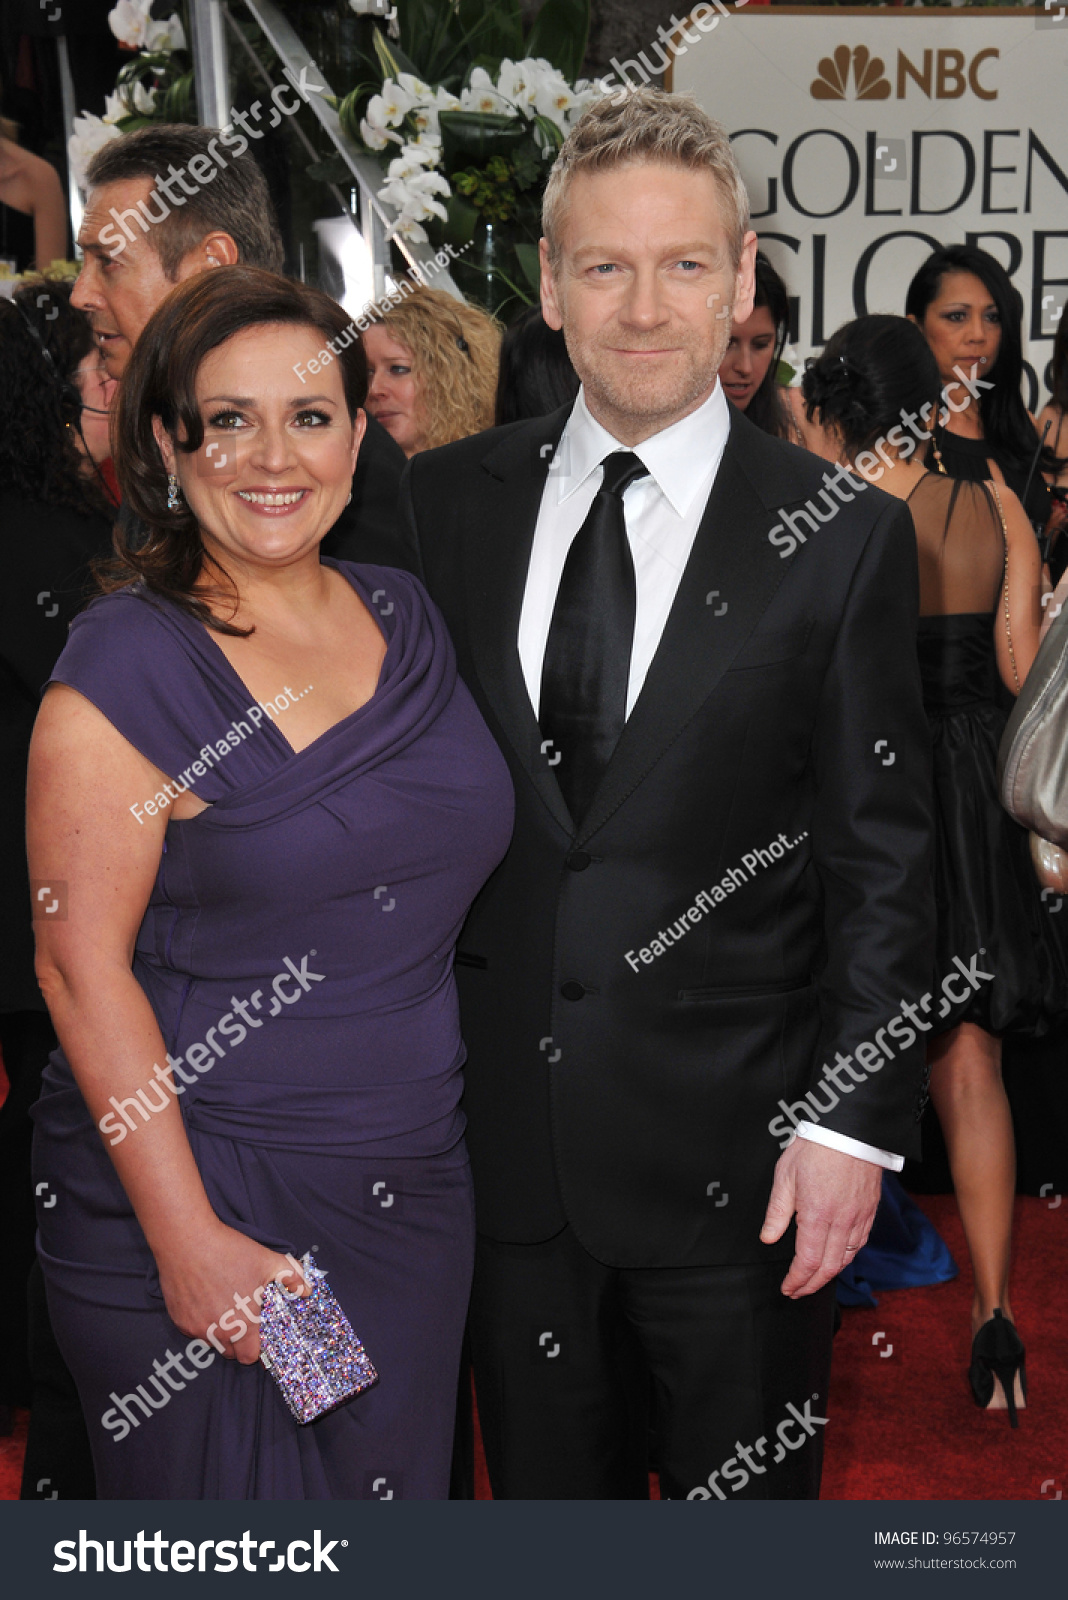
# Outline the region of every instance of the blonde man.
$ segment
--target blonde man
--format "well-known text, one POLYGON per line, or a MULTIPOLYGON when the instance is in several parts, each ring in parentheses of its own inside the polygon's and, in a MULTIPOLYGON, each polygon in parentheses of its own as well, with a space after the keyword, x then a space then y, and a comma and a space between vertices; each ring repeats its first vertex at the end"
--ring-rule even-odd
POLYGON ((495 1496, 645 1499, 653 1463, 665 1498, 801 1498, 818 1496, 836 1275, 866 1240, 883 1171, 916 1149, 931 938, 927 737, 915 664, 916 555, 909 517, 899 503, 754 427, 725 401, 717 374, 732 328, 752 307, 754 245, 744 190, 725 133, 690 100, 645 88, 592 106, 566 141, 545 194, 541 300, 547 323, 562 330, 583 387, 574 406, 418 457, 408 468, 406 497, 432 591, 447 616, 463 671, 512 766, 518 809, 512 849, 472 909, 458 957, 467 1058, 467 1105, 480 1237, 471 1327, 479 1406, 495 1496), (911 1003, 917 1028, 899 1027, 911 1003))

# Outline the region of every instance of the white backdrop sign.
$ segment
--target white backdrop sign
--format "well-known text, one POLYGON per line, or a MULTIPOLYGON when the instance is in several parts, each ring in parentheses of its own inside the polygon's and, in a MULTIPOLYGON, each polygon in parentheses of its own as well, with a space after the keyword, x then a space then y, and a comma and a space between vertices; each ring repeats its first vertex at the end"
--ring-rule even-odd
POLYGON ((796 300, 791 350, 799 358, 816 351, 840 323, 866 311, 903 312, 906 284, 935 245, 971 241, 998 257, 1024 298, 1024 346, 1034 407, 1068 284, 1068 19, 1000 10, 735 9, 724 5, 715 30, 701 33, 688 19, 688 45, 675 56, 670 86, 691 92, 731 133, 751 198, 755 229, 796 300))

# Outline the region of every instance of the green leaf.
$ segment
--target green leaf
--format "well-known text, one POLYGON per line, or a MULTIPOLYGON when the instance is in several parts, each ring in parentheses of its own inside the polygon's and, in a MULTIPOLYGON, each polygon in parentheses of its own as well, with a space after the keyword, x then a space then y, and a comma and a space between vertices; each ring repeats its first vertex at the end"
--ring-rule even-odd
POLYGON ((517 241, 514 246, 515 255, 526 279, 535 291, 540 292, 540 258, 538 246, 522 241, 517 241))
POLYGON ((394 41, 388 40, 380 29, 374 28, 374 45, 381 67, 384 78, 388 77, 396 80, 400 72, 407 72, 425 81, 424 76, 417 65, 404 53, 394 41))
POLYGON ((784 360, 780 359, 777 365, 775 375, 775 382, 782 387, 790 387, 797 371, 784 360))
POLYGON ((445 236, 448 242, 458 249, 472 240, 480 219, 476 208, 460 195, 453 193, 445 202, 448 220, 445 226, 445 236))
POLYGON ((497 64, 504 58, 519 59, 523 51, 523 33, 520 0, 494 0, 493 4, 484 0, 459 0, 457 10, 461 26, 470 39, 476 40, 480 54, 493 58, 497 64))
POLYGON ((572 83, 579 76, 586 51, 590 22, 590 0, 546 0, 529 31, 524 49, 524 55, 547 59, 572 83))
POLYGON ((450 171, 457 165, 473 160, 484 162, 495 154, 507 154, 528 136, 522 120, 499 113, 488 113, 462 110, 442 112, 439 117, 445 170, 450 171))
POLYGON ((565 140, 562 130, 549 118, 541 114, 537 114, 534 119, 537 125, 549 142, 549 149, 554 152, 560 148, 565 140))

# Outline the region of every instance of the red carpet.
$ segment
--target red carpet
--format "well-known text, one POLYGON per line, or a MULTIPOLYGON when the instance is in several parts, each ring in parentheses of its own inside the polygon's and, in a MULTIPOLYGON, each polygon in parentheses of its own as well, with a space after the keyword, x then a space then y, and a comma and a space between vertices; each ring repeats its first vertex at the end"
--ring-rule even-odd
MULTIPOLYGON (((1028 1351, 1029 1404, 1016 1431, 1009 1429, 1006 1413, 985 1413, 974 1405, 964 1374, 970 1358, 969 1319, 973 1278, 953 1196, 920 1196, 919 1202, 949 1245, 962 1271, 953 1284, 881 1294, 878 1309, 847 1309, 835 1345, 821 1498, 828 1499, 1029 1499, 1068 1493, 1068 1199, 1051 1212, 1048 1199, 1017 1197, 1013 1311, 1028 1351), (872 1345, 878 1331, 886 1337, 872 1345)), ((476 1442, 476 1498, 491 1499, 481 1446, 476 1442)))
POLYGON ((1017 1198, 1012 1310, 1028 1353, 1029 1404, 1016 1431, 1010 1430, 1005 1413, 986 1413, 974 1405, 964 1374, 970 1355, 969 1323, 972 1277, 953 1196, 920 1196, 919 1202, 949 1244, 962 1271, 954 1283, 881 1295, 877 1310, 848 1309, 835 1343, 822 1495, 825 1499, 1030 1499, 1068 1494, 1068 1199, 1051 1211, 1048 1198, 1017 1198), (887 1336, 876 1345, 871 1342, 877 1331, 887 1336), (889 1358, 878 1353, 892 1344, 889 1358))
MULTIPOLYGON (((920 1202, 950 1246, 962 1272, 953 1284, 883 1294, 877 1310, 848 1309, 835 1343, 823 1484, 824 1499, 1026 1499, 1068 1497, 1068 1199, 1051 1211, 1048 1200, 1024 1197, 1017 1199, 1014 1312, 1028 1351, 1029 1403, 1016 1432, 1010 1430, 1005 1413, 985 1413, 974 1406, 964 1375, 969 1357, 970 1268, 953 1197, 923 1195, 920 1202), (886 1336, 873 1346, 872 1337, 881 1331, 886 1336)), ((13 1438, 0 1439, 0 1498, 18 1498, 26 1416, 22 1412, 13 1438)), ((491 1499, 480 1442, 476 1446, 476 1498, 491 1499)))

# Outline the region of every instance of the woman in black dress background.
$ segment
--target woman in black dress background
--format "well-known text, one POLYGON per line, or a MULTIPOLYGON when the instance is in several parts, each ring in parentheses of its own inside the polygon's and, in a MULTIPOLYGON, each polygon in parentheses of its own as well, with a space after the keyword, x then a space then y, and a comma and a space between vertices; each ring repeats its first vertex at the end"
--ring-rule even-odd
MULTIPOLYGON (((935 429, 934 445, 926 464, 952 478, 975 482, 991 480, 1006 483, 1021 500, 1033 527, 1045 529, 1051 514, 1050 492, 1040 470, 1030 471, 1039 445, 1038 433, 1021 397, 1022 361, 1021 334, 1022 301, 996 258, 973 246, 952 245, 932 253, 913 278, 906 294, 905 313, 921 330, 937 362, 941 384, 947 391, 949 418, 935 429), (975 395, 961 382, 961 374, 987 385, 975 395)), ((1056 462, 1049 448, 1044 450, 1038 466, 1053 471, 1056 462)))
MULTIPOLYGON (((83 605, 90 585, 89 564, 110 550, 112 505, 101 469, 110 456, 107 412, 115 385, 103 372, 87 318, 69 305, 71 284, 43 278, 26 282, 0 310, 0 561, 0 944, 0 1045, 10 1088, 0 1113, 0 1205, 4 1260, 10 1273, 0 1315, 0 1409, 30 1404, 25 1290, 34 1258, 35 1213, 30 1174, 30 1106, 40 1093, 41 1074, 56 1040, 35 976, 25 840, 25 793, 29 742, 42 691, 66 642, 69 623, 83 605)), ((72 1384, 68 1391, 74 1414, 47 1425, 43 1407, 36 1407, 27 1456, 27 1484, 47 1476, 62 1498, 91 1496, 93 1481, 83 1429, 72 1384)), ((54 1380, 61 1391, 66 1376, 61 1366, 54 1380)))
POLYGON ((916 528, 920 579, 919 664, 932 741, 936 815, 933 871, 938 919, 937 963, 929 1011, 930 1092, 944 1133, 974 1276, 971 1382, 977 1404, 1011 1411, 1024 1403, 1023 1346, 1012 1323, 1009 1282, 1015 1177, 1014 1125, 1001 1074, 1001 1035, 1041 1036, 1068 1008, 1068 962, 1032 869, 1026 833, 1000 807, 995 778, 997 752, 1006 717, 997 677, 1017 692, 1037 651, 1040 619, 1040 558, 1034 534, 1017 497, 1004 484, 963 482, 925 470, 920 444, 901 425, 902 416, 936 405, 943 380, 921 335, 901 317, 867 316, 839 328, 805 374, 803 390, 811 421, 820 423, 830 458, 848 461, 856 474, 907 503, 916 528), (944 989, 941 980, 973 960, 991 978, 944 989), (1006 628, 1002 580, 1007 581, 1010 627, 1006 628))

